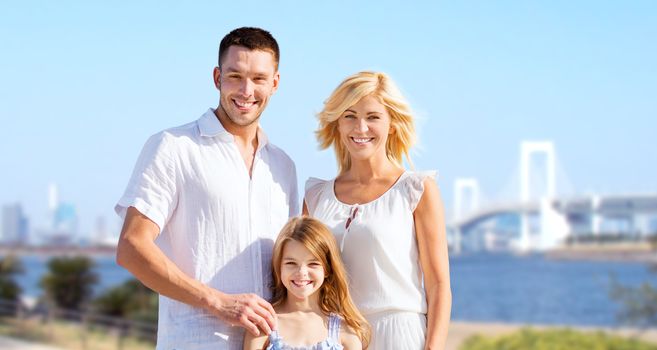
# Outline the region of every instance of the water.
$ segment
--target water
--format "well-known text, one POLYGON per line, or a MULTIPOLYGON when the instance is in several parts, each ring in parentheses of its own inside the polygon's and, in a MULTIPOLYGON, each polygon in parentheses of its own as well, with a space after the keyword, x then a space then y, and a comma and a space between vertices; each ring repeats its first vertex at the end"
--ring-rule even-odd
MULTIPOLYGON (((539 324, 606 326, 616 326, 617 303, 610 300, 609 293, 612 273, 621 284, 636 286, 646 281, 656 282, 657 274, 651 274, 645 264, 637 263, 554 261, 536 255, 520 257, 505 255, 468 255, 451 258, 450 264, 453 299, 452 319, 463 321, 504 322, 539 324)), ((38 296, 42 293, 37 283, 47 268, 47 258, 31 256, 22 258, 26 273, 17 279, 27 296, 38 296)), ((131 277, 127 271, 117 266, 113 257, 95 258, 99 282, 95 289, 96 293, 121 283, 131 277)))
POLYGON ((530 256, 520 257, 505 255, 472 255, 453 258, 450 263, 453 299, 452 319, 467 321, 496 321, 516 323, 605 326, 617 325, 616 314, 620 306, 609 298, 612 274, 620 284, 636 286, 646 281, 655 282, 657 276, 650 273, 647 265, 639 263, 568 261, 549 260, 539 256, 530 256))

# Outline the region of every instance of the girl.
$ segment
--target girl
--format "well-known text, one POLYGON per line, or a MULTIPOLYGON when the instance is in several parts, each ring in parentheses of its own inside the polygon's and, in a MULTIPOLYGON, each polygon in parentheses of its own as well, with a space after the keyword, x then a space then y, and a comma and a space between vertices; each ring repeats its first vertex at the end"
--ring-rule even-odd
POLYGON ((413 116, 407 103, 390 78, 385 73, 371 72, 360 72, 345 79, 325 102, 324 108, 319 114, 320 123, 317 135, 321 148, 334 147, 340 171, 336 178, 328 181, 311 178, 306 184, 304 213, 319 219, 331 229, 338 240, 344 262, 351 280, 350 288, 356 304, 372 326, 371 349, 444 349, 451 310, 451 297, 446 236, 442 204, 435 180, 435 171, 425 172, 406 171, 403 167, 403 156, 408 160, 408 153, 415 140, 413 116))
POLYGON ((277 315, 277 327, 269 336, 263 335, 254 338, 249 332, 245 335, 244 349, 253 350, 258 349, 277 350, 290 349, 301 350, 305 349, 322 350, 334 349, 359 350, 366 348, 369 340, 369 326, 352 301, 348 290, 346 273, 334 238, 328 228, 317 220, 307 217, 298 217, 290 220, 281 231, 274 246, 272 261, 272 303, 277 315))

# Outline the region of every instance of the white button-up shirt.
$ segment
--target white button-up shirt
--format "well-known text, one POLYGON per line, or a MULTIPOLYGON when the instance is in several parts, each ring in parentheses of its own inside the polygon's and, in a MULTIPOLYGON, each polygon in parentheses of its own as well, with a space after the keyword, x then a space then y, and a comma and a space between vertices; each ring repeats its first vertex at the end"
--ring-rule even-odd
MULTIPOLYGON (((211 108, 196 121, 155 134, 145 144, 125 192, 115 207, 117 213, 124 218, 128 207, 132 206, 157 224, 161 230, 156 242, 166 255, 187 275, 213 288, 229 293, 254 293, 267 298, 273 244, 280 230, 290 217, 298 214, 298 199, 296 173, 293 161, 280 149, 268 142, 262 130, 258 129, 258 148, 255 154, 251 178, 231 133, 226 132, 211 108)), ((160 295, 157 349, 242 349, 242 328, 228 326, 206 311, 160 295)))

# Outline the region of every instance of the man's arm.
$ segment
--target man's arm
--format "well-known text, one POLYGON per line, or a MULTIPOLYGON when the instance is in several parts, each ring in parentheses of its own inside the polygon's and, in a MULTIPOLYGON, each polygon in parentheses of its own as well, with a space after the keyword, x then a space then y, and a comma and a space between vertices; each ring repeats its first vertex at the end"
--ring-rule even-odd
POLYGON ((154 242, 160 231, 159 226, 133 207, 129 207, 126 214, 124 223, 117 247, 117 263, 128 270, 145 285, 160 294, 192 306, 202 308, 207 310, 228 324, 242 327, 254 335, 260 335, 259 328, 267 334, 275 327, 275 312, 269 303, 255 294, 226 294, 210 287, 186 275, 168 258, 154 242))

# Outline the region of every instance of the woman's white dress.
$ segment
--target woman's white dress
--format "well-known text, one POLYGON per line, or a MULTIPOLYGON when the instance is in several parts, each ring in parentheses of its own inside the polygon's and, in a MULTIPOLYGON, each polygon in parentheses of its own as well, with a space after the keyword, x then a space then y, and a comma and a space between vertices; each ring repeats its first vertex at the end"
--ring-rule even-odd
POLYGON ((423 349, 426 335, 426 322, 427 304, 418 252, 413 213, 424 191, 424 179, 429 178, 435 179, 436 171, 415 172, 405 171, 390 189, 373 201, 361 204, 345 204, 335 197, 334 180, 308 179, 305 188, 305 200, 310 216, 317 218, 329 227, 336 237, 349 277, 350 290, 355 303, 372 326, 372 341, 369 349, 423 349))

